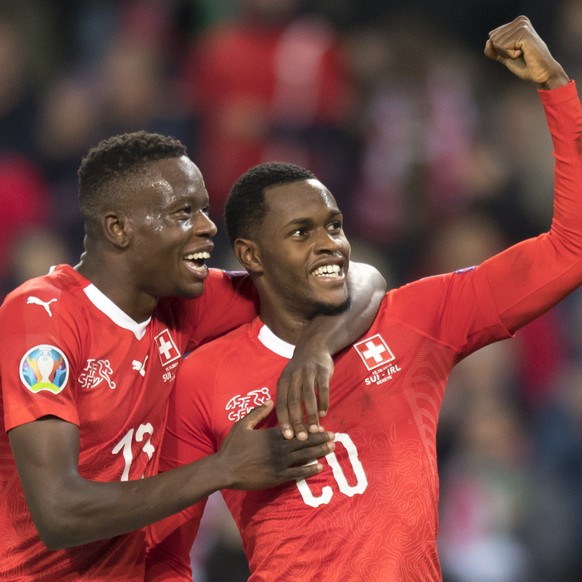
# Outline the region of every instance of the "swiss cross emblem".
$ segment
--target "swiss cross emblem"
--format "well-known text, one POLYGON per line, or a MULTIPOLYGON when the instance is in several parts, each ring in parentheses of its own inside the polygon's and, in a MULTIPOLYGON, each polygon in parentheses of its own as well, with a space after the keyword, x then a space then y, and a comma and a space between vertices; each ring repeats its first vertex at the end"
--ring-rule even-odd
POLYGON ((381 335, 377 334, 354 344, 354 347, 369 371, 379 366, 393 361, 395 357, 381 335))
POLYGON ((180 358, 181 355, 172 338, 167 328, 155 337, 155 341, 158 348, 160 360, 163 367, 180 358))

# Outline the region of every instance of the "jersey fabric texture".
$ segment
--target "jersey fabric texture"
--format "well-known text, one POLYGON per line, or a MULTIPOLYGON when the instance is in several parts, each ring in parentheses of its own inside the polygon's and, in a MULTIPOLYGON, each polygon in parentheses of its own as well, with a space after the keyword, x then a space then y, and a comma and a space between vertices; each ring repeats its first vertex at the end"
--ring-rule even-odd
MULTIPOLYGON (((565 87, 541 93, 553 139, 556 161, 555 211, 551 231, 512 247, 476 267, 420 280, 387 293, 373 325, 359 341, 336 356, 325 428, 336 433, 336 450, 323 460, 324 472, 309 479, 262 491, 223 491, 223 496, 241 532, 253 582, 441 581, 437 547, 439 487, 436 454, 437 421, 448 377, 457 362, 483 346, 512 336, 513 332, 545 311, 582 283, 582 160, 579 139, 582 129, 582 111, 573 82, 565 87)), ((178 374, 162 454, 161 471, 216 452, 234 422, 267 398, 275 398, 277 378, 294 350, 257 320, 203 347, 187 358, 178 374)), ((153 526, 152 539, 157 545, 148 556, 148 580, 189 580, 189 552, 203 509, 203 503, 153 526)))
POLYGON ((69 266, 58 266, 49 275, 28 281, 9 295, 0 310, 1 347, 0 364, 2 398, 0 406, 0 580, 143 580, 144 530, 64 550, 49 551, 41 541, 28 511, 8 441, 7 431, 49 415, 77 425, 80 436, 79 472, 84 478, 96 481, 132 480, 157 474, 161 438, 165 427, 168 400, 178 365, 184 354, 204 342, 256 316, 254 295, 247 277, 231 277, 225 272, 211 270, 202 296, 194 300, 162 298, 151 318, 139 324, 132 320, 95 287, 69 266))

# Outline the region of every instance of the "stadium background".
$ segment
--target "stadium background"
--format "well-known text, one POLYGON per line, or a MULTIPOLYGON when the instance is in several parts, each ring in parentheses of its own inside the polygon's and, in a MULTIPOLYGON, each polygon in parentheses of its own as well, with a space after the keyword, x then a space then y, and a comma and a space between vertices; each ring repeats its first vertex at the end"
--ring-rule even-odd
MULTIPOLYGON (((211 195, 213 216, 220 228, 222 203, 231 182, 250 165, 270 159, 283 159, 309 166, 332 190, 344 211, 355 258, 376 264, 394 286, 416 277, 473 265, 507 245, 547 229, 551 215, 552 167, 551 146, 535 91, 481 54, 489 30, 526 13, 571 77, 582 82, 582 2, 578 0, 454 0, 397 2, 372 0, 0 0, 0 298, 22 280, 45 272, 52 263, 76 262, 82 250, 82 228, 77 211, 76 170, 83 154, 102 137, 142 128, 181 137, 204 174, 211 195)), ((440 425, 441 511, 440 551, 446 582, 570 582, 582 577, 582 294, 578 292, 518 334, 516 340, 488 347, 459 365, 450 382, 440 425)), ((238 537, 218 498, 214 496, 192 558, 198 582, 233 582, 247 579, 238 537)), ((233 266, 224 237, 219 237, 213 265, 233 266)))

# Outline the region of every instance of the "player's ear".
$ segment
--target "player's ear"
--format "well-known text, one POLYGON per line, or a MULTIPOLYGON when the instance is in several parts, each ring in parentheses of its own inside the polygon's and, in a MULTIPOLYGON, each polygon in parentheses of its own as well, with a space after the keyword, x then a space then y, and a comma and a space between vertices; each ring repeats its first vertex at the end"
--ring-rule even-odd
POLYGON ((262 272, 262 263, 260 255, 260 250, 255 242, 247 239, 239 238, 234 241, 234 252, 240 264, 249 272, 262 272))
POLYGON ((104 214, 102 220, 104 235, 116 248, 126 248, 129 244, 133 230, 131 222, 126 215, 118 212, 109 212, 104 214))

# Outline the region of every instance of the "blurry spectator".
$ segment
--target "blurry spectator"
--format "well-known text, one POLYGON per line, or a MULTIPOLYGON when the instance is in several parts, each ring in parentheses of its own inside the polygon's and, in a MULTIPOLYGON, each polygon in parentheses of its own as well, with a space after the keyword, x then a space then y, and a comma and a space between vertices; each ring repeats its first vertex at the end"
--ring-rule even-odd
POLYGON ((528 566, 531 561, 524 538, 527 510, 532 500, 528 485, 528 450, 527 441, 518 413, 507 403, 493 399, 488 402, 477 400, 471 408, 464 411, 463 431, 461 435, 462 445, 449 462, 441 484, 441 530, 439 536, 439 550, 446 579, 452 582, 531 582, 532 574, 528 566))
POLYGON ((144 129, 176 137, 185 143, 191 151, 195 142, 194 131, 176 88, 169 69, 169 64, 155 37, 147 38, 141 35, 125 35, 113 39, 107 47, 96 76, 95 83, 102 120, 100 129, 103 136, 144 129))
POLYGON ((36 116, 38 103, 35 93, 30 85, 26 45, 23 33, 12 21, 5 19, 0 11, 0 151, 17 152, 32 157, 34 153, 36 116))
POLYGON ((416 239, 425 237, 428 220, 433 224, 463 209, 466 193, 466 182, 475 133, 476 105, 471 95, 471 81, 469 62, 465 54, 454 49, 450 39, 445 42, 438 33, 415 19, 403 18, 388 25, 376 34, 384 40, 372 45, 360 41, 351 45, 355 52, 350 61, 357 77, 372 82, 363 98, 363 149, 356 193, 352 200, 356 233, 371 244, 382 245, 394 260, 399 280, 410 277, 408 257, 400 252, 403 246, 414 250, 416 239), (370 69, 370 53, 375 67, 370 69))
POLYGON ((22 229, 12 242, 9 259, 10 271, 10 277, 8 290, 10 291, 28 279, 46 274, 52 266, 66 262, 70 263, 72 258, 64 240, 59 234, 47 227, 37 227, 22 229))
POLYGON ((19 155, 0 155, 0 280, 5 294, 4 286, 9 284, 10 276, 10 258, 12 245, 22 230, 31 227, 48 225, 52 217, 52 207, 43 177, 35 166, 19 155))
POLYGON ((531 506, 529 535, 534 553, 534 560, 541 582, 552 580, 568 582, 580 579, 582 572, 582 557, 580 550, 582 543, 582 361, 578 361, 563 369, 562 376, 557 382, 551 398, 535 413, 532 433, 535 445, 533 462, 535 503, 531 506))
POLYGON ((202 123, 199 162, 211 194, 214 219, 221 221, 224 198, 237 177, 250 167, 263 161, 281 160, 311 167, 331 189, 339 200, 345 197, 347 178, 350 174, 342 128, 350 103, 350 85, 342 67, 337 35, 326 22, 308 16, 298 17, 301 0, 240 0, 240 14, 232 21, 212 28, 195 43, 186 63, 185 90, 202 123))
POLYGON ((198 582, 246 582, 250 575, 247 559, 242 549, 241 537, 221 495, 213 493, 206 506, 204 516, 201 523, 200 532, 192 549, 193 578, 198 582))
POLYGON ((78 246, 83 238, 82 224, 79 219, 77 195, 77 171, 81 158, 92 145, 98 141, 99 133, 99 120, 96 98, 92 86, 86 79, 71 76, 57 79, 47 89, 43 102, 37 132, 39 164, 47 183, 54 208, 59 210, 54 213, 51 224, 55 231, 62 234, 72 256, 78 257, 83 249, 78 246))

